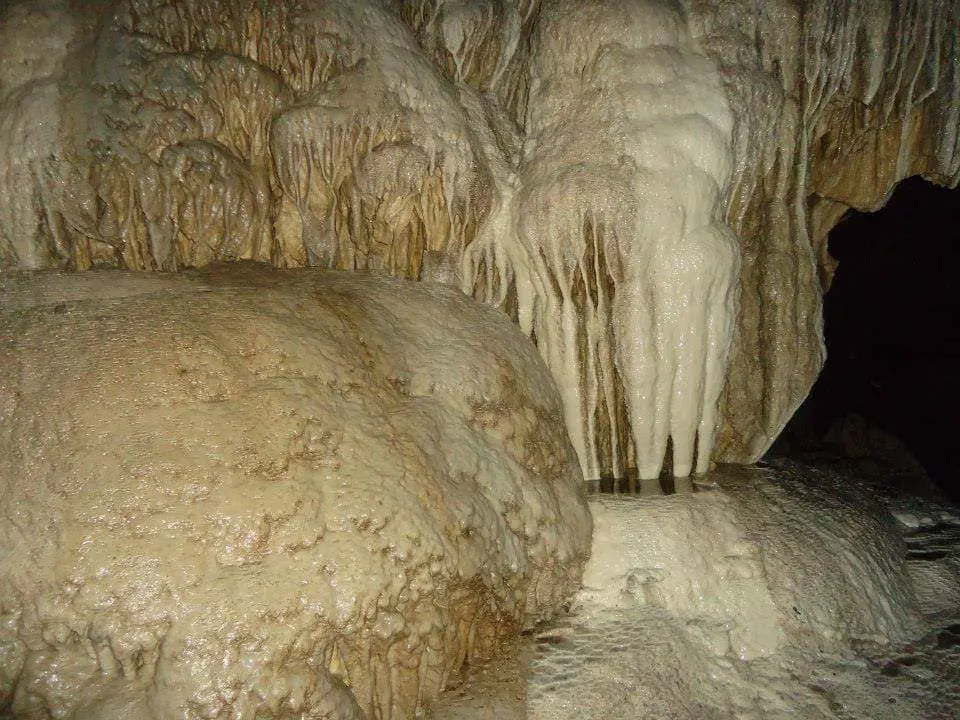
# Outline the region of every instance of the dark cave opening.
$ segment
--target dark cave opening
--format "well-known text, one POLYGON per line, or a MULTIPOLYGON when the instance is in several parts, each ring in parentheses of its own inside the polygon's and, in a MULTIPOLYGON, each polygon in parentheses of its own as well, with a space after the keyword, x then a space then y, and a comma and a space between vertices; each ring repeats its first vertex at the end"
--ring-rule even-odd
POLYGON ((928 478, 952 499, 960 501, 960 486, 956 470, 960 456, 955 413, 960 405, 960 321, 960 191, 938 187, 916 176, 900 183, 886 205, 875 213, 848 212, 830 234, 829 251, 840 263, 823 304, 827 361, 813 389, 771 450, 770 455, 846 458, 860 454, 882 461, 905 457, 903 445, 922 467, 928 478))

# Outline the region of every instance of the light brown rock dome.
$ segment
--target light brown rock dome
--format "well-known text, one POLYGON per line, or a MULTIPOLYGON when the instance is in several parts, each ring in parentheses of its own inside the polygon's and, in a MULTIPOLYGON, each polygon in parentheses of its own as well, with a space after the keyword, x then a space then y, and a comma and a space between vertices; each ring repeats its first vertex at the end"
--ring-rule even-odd
POLYGON ((243 266, 170 277, 116 273, 8 275, 0 283, 0 483, 5 513, 0 523, 0 710, 22 717, 229 718, 413 717, 468 662, 490 653, 503 635, 551 614, 577 589, 592 528, 576 459, 565 434, 560 399, 535 349, 504 316, 449 288, 336 273, 275 271, 243 266))

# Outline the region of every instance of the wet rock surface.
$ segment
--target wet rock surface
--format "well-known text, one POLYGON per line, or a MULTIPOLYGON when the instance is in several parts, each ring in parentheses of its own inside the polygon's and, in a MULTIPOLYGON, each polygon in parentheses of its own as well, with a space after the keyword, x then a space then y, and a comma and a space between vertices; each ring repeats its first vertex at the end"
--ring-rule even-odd
POLYGON ((0 715, 32 718, 79 716, 91 720, 222 717, 405 718, 424 711, 430 700, 520 629, 551 616, 577 587, 589 547, 590 520, 575 457, 563 429, 561 402, 535 348, 500 314, 445 287, 337 273, 288 272, 241 264, 163 278, 116 272, 15 274, 0 278, 0 485, 6 513, 0 523, 0 715))
POLYGON ((670 434, 677 476, 689 471, 695 439, 703 471, 717 430, 716 459, 749 463, 762 456, 809 390, 823 362, 821 296, 837 264, 827 251, 827 234, 849 208, 875 209, 898 181, 913 174, 956 186, 960 164, 960 75, 953 60, 960 3, 932 0, 847 3, 738 0, 603 2, 596 0, 97 0, 5 0, 0 12, 0 269, 120 267, 165 271, 245 258, 290 267, 377 269, 408 279, 443 279, 510 312, 538 345, 567 397, 565 418, 586 476, 618 474, 637 457, 648 481, 657 475, 670 434))
MULTIPOLYGON (((569 614, 540 628, 533 640, 527 717, 548 720, 572 717, 623 720, 639 718, 779 718, 871 720, 953 720, 960 704, 960 549, 952 539, 958 527, 955 505, 893 491, 878 503, 872 476, 866 479, 782 460, 759 472, 724 468, 711 476, 716 488, 704 492, 748 495, 764 491, 743 486, 745 472, 755 484, 768 484, 788 493, 797 488, 809 498, 820 494, 863 499, 863 506, 844 516, 830 511, 831 500, 818 510, 814 502, 799 511, 812 532, 849 537, 849 547, 809 545, 809 552, 824 572, 807 572, 799 584, 773 562, 764 561, 762 583, 771 586, 774 605, 784 612, 779 621, 784 640, 775 651, 744 659, 710 646, 706 629, 722 619, 703 604, 697 613, 652 602, 639 602, 628 591, 617 607, 577 603, 569 614), (841 532, 842 526, 856 527, 868 517, 885 529, 889 543, 882 550, 864 537, 862 550, 891 554, 888 560, 903 573, 867 584, 877 608, 889 602, 893 594, 914 604, 915 620, 897 627, 848 614, 867 611, 867 606, 851 602, 844 613, 827 615, 841 632, 835 635, 808 624, 802 616, 824 599, 824 584, 829 585, 832 565, 853 564, 859 536, 841 532), (775 589, 790 585, 807 606, 803 610, 775 589), (888 584, 894 576, 899 589, 888 584)), ((736 515, 744 531, 758 543, 761 555, 776 552, 775 527, 751 528, 749 512, 736 515)), ((666 555, 661 562, 664 579, 682 577, 666 555)), ((638 498, 629 494, 621 499, 629 503, 670 503, 670 498, 638 498)), ((705 577, 700 587, 715 598, 718 587, 705 577)), ((708 529, 702 542, 708 546, 718 542, 708 529)), ((727 617, 726 628, 735 628, 742 618, 727 617)), ((616 495, 604 495, 599 502, 618 503, 616 495)), ((848 603, 864 588, 849 588, 848 603)), ((603 520, 598 518, 596 537, 603 537, 603 520)), ((832 591, 843 597, 845 589, 836 585, 832 591)))

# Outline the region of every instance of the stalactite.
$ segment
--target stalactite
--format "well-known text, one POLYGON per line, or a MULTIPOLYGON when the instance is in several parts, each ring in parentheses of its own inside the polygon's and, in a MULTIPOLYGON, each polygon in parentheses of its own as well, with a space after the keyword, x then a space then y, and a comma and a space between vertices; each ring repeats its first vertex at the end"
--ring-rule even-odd
POLYGON ((530 136, 517 183, 521 190, 472 252, 473 269, 466 286, 479 288, 487 301, 503 302, 503 287, 516 287, 519 324, 531 333, 564 392, 567 424, 586 478, 623 470, 622 448, 632 439, 639 475, 655 486, 669 438, 673 438, 673 473, 683 477, 693 471, 706 472, 712 446, 718 401, 734 314, 733 281, 737 273, 736 244, 717 216, 729 173, 730 115, 710 65, 686 36, 682 13, 664 5, 636 7, 633 13, 614 4, 555 3, 541 17, 527 130, 530 136), (618 423, 618 402, 627 403, 630 433, 618 423), (476 281, 482 259, 487 283, 476 281), (624 387, 624 398, 614 399, 617 381, 624 387), (601 465, 601 446, 612 448, 601 465))
POLYGON ((718 65, 735 118, 734 171, 726 202, 728 223, 740 239, 744 261, 741 283, 742 307, 731 361, 719 448, 720 458, 747 463, 760 457, 806 395, 822 364, 821 282, 830 278, 831 262, 823 247, 827 230, 820 208, 844 206, 868 210, 879 208, 898 180, 918 173, 952 186, 959 181, 957 103, 960 81, 954 61, 957 38, 960 4, 953 2, 839 2, 820 0, 799 6, 785 0, 770 1, 749 8, 725 3, 697 3, 692 18, 694 33, 718 65))
MULTIPOLYGON (((731 271, 730 240, 712 215, 716 203, 739 240, 743 265, 731 372, 726 386, 719 458, 749 462, 761 454, 805 395, 821 364, 819 293, 831 274, 823 239, 840 207, 873 209, 905 174, 923 174, 947 185, 960 181, 960 74, 956 66, 958 2, 878 2, 648 3, 476 0, 275 2, 211 0, 117 0, 106 15, 84 7, 31 9, 22 2, 3 18, 12 28, 36 15, 62 44, 42 58, 8 36, 0 51, 0 152, 5 156, 0 184, 0 267, 111 267, 169 270, 219 259, 251 258, 289 266, 376 268, 406 277, 450 282, 501 306, 539 343, 571 394, 569 419, 589 474, 619 474, 639 462, 649 476, 670 434, 685 447, 690 423, 672 415, 706 413, 715 391, 673 393, 673 379, 695 388, 702 373, 670 365, 668 345, 692 341, 669 329, 670 306, 686 297, 656 280, 673 263, 710 251, 731 271), (550 165, 625 168, 640 204, 632 225, 610 249, 611 226, 605 210, 541 213, 531 184, 550 184, 550 165), (554 223, 577 257, 559 256, 531 224, 520 235, 519 218, 554 223), (373 168, 382 156, 396 155, 398 176, 373 168), (676 178, 681 189, 663 187, 657 174, 676 178), (711 157, 728 144, 732 158, 711 157)), ((713 303, 727 308, 732 300, 720 280, 695 278, 714 289, 713 303)))
POLYGON ((528 89, 526 85, 529 67, 529 39, 539 12, 540 0, 416 0, 398 3, 398 14, 415 32, 420 44, 437 65, 453 80, 494 96, 514 121, 520 121, 525 114, 528 89))

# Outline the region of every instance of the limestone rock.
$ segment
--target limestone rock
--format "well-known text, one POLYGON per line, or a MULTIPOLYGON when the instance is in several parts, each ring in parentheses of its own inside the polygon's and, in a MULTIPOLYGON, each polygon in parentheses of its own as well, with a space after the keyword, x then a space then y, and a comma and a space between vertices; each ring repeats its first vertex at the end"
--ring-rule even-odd
POLYGON ((596 524, 594 551, 583 576, 584 587, 575 604, 584 615, 651 607, 665 611, 683 622, 688 632, 713 655, 747 659, 771 656, 789 647, 824 652, 849 651, 858 640, 882 643, 907 641, 920 625, 917 601, 905 562, 906 549, 891 517, 859 490, 834 488, 819 478, 767 477, 763 470, 737 471, 720 472, 721 486, 713 490, 652 498, 598 496, 590 501, 596 524))
POLYGON ((595 0, 280 0, 106 0, 96 3, 16 0, 0 12, 0 269, 104 267, 169 270, 244 259, 294 266, 382 270, 401 277, 445 281, 504 310, 533 338, 564 394, 565 418, 583 473, 591 479, 633 471, 653 482, 666 459, 675 475, 706 471, 711 459, 750 463, 762 455, 807 394, 823 362, 821 295, 833 272, 825 238, 847 208, 876 209, 899 180, 917 173, 951 186, 960 181, 960 75, 955 62, 960 0, 849 2, 834 0, 595 0))
POLYGON ((773 0, 750 4, 734 0, 693 3, 694 34, 717 65, 736 121, 733 137, 734 174, 727 192, 727 221, 741 241, 740 310, 729 369, 717 458, 734 462, 753 462, 765 452, 808 393, 823 363, 822 294, 828 289, 834 265, 826 250, 828 232, 848 208, 875 210, 884 203, 898 181, 918 174, 953 187, 960 181, 960 76, 955 62, 960 2, 925 0, 904 3, 773 0))
POLYGON ((727 184, 731 169, 730 138, 733 119, 712 64, 692 40, 681 7, 658 2, 598 3, 585 0, 544 4, 534 40, 525 149, 514 181, 518 191, 504 194, 505 219, 496 215, 465 254, 471 265, 466 286, 490 303, 514 302, 519 323, 538 343, 564 394, 567 425, 586 477, 624 476, 631 467, 650 485, 656 487, 670 440, 673 472, 678 477, 707 471, 714 441, 716 416, 736 310, 737 243, 722 219, 721 189, 727 184))
POLYGON ((491 654, 502 637, 553 613, 576 590, 589 548, 591 524, 572 447, 564 434, 560 399, 535 349, 505 317, 447 287, 308 270, 288 272, 241 265, 169 276, 117 272, 9 274, 0 279, 0 481, 6 514, 1 522, 0 713, 17 717, 152 718, 250 717, 267 718, 411 718, 469 663, 491 654))
POLYGON ((920 720, 954 717, 957 696, 953 689, 956 648, 940 629, 952 622, 958 606, 956 538, 948 506, 936 501, 884 499, 854 474, 779 460, 760 469, 725 465, 710 476, 713 486, 698 492, 645 498, 628 495, 594 495, 589 501, 595 520, 593 552, 584 574, 584 587, 569 612, 540 630, 530 676, 528 716, 540 720, 636 720, 640 718, 779 720, 827 720, 833 718, 920 720), (912 532, 900 525, 906 516, 922 526, 912 532), (939 560, 920 556, 937 548, 939 560), (906 681, 913 671, 923 684, 906 681))

